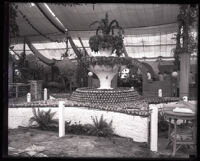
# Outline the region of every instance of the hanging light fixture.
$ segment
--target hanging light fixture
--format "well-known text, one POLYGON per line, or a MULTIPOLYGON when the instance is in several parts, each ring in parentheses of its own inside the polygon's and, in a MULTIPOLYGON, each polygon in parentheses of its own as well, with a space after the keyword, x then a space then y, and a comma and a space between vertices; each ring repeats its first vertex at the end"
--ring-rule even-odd
POLYGON ((176 78, 178 76, 178 72, 177 71, 173 71, 171 75, 172 75, 172 77, 176 78))
POLYGON ((92 72, 88 72, 88 76, 92 77, 93 75, 93 73, 92 72))

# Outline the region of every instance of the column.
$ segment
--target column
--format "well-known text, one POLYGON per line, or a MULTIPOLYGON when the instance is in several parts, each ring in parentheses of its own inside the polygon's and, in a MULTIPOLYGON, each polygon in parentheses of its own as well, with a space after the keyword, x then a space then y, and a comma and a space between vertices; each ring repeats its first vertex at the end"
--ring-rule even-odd
POLYGON ((182 53, 184 54, 180 54, 180 72, 179 93, 180 98, 182 98, 184 96, 189 96, 189 80, 190 64, 190 55, 187 53, 182 53))

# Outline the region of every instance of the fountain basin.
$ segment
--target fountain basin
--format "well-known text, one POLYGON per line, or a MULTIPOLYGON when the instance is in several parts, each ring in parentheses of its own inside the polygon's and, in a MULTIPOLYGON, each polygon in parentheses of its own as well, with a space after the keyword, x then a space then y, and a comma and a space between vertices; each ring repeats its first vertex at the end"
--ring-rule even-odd
POLYGON ((79 88, 75 90, 69 99, 75 101, 80 102, 99 103, 99 104, 110 103, 115 103, 128 102, 132 102, 136 100, 141 98, 141 97, 138 93, 138 92, 133 89, 130 88, 120 87, 113 89, 102 89, 90 88, 87 87, 83 88, 79 88))

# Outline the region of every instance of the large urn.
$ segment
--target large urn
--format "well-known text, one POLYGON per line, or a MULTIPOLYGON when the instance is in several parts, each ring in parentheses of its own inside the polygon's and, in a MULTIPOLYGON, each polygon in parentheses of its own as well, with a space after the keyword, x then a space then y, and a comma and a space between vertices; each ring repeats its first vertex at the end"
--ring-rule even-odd
MULTIPOLYGON (((119 69, 118 65, 113 65, 115 66, 106 65, 106 64, 104 65, 90 65, 89 70, 97 75, 98 78, 100 82, 100 87, 97 89, 112 89, 111 86, 111 82, 114 76, 118 73, 118 69, 119 69)), ((99 49, 99 51, 100 55, 94 55, 92 56, 99 57, 110 57, 112 54, 112 49, 110 48, 103 48, 99 49)))
POLYGON ((97 89, 112 89, 111 86, 111 82, 114 76, 118 73, 118 69, 119 69, 118 65, 111 66, 105 65, 90 65, 90 69, 89 67, 90 71, 91 71, 96 74, 100 82, 100 87, 97 89))

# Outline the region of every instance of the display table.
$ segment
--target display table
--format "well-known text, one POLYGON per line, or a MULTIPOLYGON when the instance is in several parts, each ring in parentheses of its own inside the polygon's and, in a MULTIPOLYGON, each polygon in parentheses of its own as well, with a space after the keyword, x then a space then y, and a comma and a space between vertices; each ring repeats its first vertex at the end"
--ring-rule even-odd
POLYGON ((184 113, 174 112, 171 110, 167 111, 164 111, 164 114, 165 118, 169 120, 169 126, 168 135, 169 143, 173 143, 173 151, 172 155, 174 156, 175 155, 177 150, 182 146, 180 145, 195 145, 196 143, 196 114, 194 113, 195 114, 189 113, 184 113), (192 129, 193 129, 192 135, 192 139, 190 140, 177 140, 177 120, 192 121, 193 123, 192 129), (171 123, 172 119, 174 122, 174 139, 171 139, 170 134, 171 136, 171 123))

